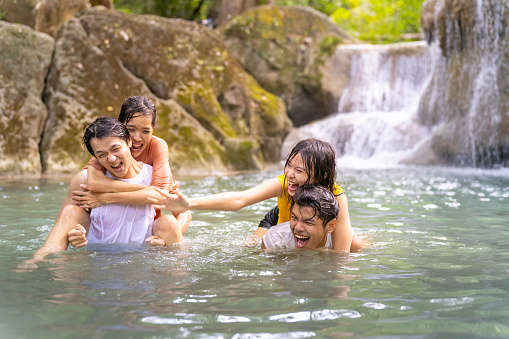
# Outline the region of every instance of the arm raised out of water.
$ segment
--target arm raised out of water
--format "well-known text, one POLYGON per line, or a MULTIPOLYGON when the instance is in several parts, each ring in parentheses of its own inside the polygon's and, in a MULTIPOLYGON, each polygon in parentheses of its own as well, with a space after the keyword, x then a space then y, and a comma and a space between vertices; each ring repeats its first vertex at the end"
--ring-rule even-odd
POLYGON ((172 194, 158 190, 164 197, 164 199, 149 196, 149 200, 153 203, 156 208, 168 210, 177 213, 187 210, 209 210, 236 211, 244 207, 272 198, 281 196, 282 190, 281 186, 277 178, 272 178, 254 187, 244 191, 234 192, 224 192, 207 196, 200 197, 188 198, 179 191, 172 194))
POLYGON ((143 186, 112 179, 108 177, 102 172, 97 169, 93 166, 88 166, 87 171, 88 173, 87 184, 81 184, 80 189, 72 191, 72 199, 76 205, 85 208, 93 208, 112 203, 133 204, 151 204, 152 202, 146 199, 149 195, 157 197, 158 193, 155 188, 156 187, 172 191, 178 188, 178 185, 172 178, 170 183, 159 184, 155 186, 143 186))

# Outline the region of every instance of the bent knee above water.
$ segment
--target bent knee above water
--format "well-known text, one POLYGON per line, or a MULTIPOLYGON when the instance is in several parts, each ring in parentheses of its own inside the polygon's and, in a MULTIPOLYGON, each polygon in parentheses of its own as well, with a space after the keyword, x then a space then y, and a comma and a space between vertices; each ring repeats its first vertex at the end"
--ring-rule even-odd
POLYGON ((153 227, 155 231, 163 229, 180 229, 180 225, 178 224, 177 220, 173 215, 169 214, 163 214, 154 222, 153 227))

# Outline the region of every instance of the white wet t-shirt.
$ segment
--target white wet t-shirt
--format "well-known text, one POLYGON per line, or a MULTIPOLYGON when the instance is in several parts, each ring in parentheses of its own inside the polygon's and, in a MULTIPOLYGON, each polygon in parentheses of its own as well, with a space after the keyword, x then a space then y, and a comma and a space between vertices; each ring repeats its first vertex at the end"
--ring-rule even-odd
MULTIPOLYGON (((142 244, 146 238, 152 235, 152 225, 154 220, 155 212, 154 208, 150 204, 140 205, 114 204, 108 204, 92 209, 90 214, 91 220, 90 230, 87 239, 90 244, 97 243, 135 243, 142 244)), ((107 176, 113 179, 141 185, 151 185, 153 167, 144 163, 142 169, 138 175, 131 179, 120 179, 116 178, 108 172, 105 172, 107 176)), ((87 176, 87 169, 82 172, 87 176)))
MULTIPOLYGON (((276 250, 291 249, 295 248, 295 239, 290 227, 290 222, 289 221, 277 225, 270 228, 267 232, 263 237, 263 241, 265 245, 266 249, 272 250, 276 250)), ((332 242, 331 235, 328 233, 325 248, 332 248, 332 242)))

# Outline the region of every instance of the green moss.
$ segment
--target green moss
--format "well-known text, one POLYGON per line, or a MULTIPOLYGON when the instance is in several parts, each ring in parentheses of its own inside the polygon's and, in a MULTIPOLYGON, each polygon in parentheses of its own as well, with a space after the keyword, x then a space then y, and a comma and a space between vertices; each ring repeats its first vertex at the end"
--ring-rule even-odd
POLYGON ((178 90, 176 100, 182 105, 190 110, 195 117, 206 127, 218 137, 234 137, 236 134, 232 127, 226 114, 222 110, 213 91, 210 87, 206 87, 197 83, 187 85, 190 87, 182 87, 178 90))
POLYGON ((246 75, 245 78, 249 93, 248 94, 251 99, 254 100, 258 107, 257 111, 261 114, 262 117, 267 116, 274 119, 278 117, 281 111, 281 104, 278 97, 271 93, 263 89, 250 75, 246 75))
POLYGON ((162 138, 168 143, 170 151, 170 164, 172 168, 182 168, 207 167, 209 163, 225 162, 223 160, 225 151, 210 134, 201 132, 195 127, 182 108, 175 104, 175 106, 163 104, 157 107, 158 115, 158 123, 156 135, 162 138))
POLYGON ((255 140, 239 139, 230 139, 225 141, 225 147, 227 148, 227 152, 225 154, 225 159, 227 163, 228 163, 237 170, 248 170, 256 168, 260 168, 264 162, 263 157, 261 153, 259 144, 255 140))
POLYGON ((328 56, 332 55, 335 51, 338 45, 343 44, 343 40, 336 36, 326 36, 320 41, 319 46, 320 56, 328 56))

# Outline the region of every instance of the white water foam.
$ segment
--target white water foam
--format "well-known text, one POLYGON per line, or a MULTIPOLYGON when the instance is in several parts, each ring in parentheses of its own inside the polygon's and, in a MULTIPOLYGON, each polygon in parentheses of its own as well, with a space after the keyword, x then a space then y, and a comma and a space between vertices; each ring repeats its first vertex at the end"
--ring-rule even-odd
POLYGON ((341 168, 372 168, 402 166, 398 164, 414 152, 421 144, 429 139, 430 131, 413 120, 423 91, 429 81, 431 72, 431 60, 428 53, 397 53, 397 49, 410 48, 428 48, 423 42, 385 46, 360 45, 354 46, 341 46, 342 50, 348 48, 357 52, 353 54, 350 82, 343 92, 338 109, 340 113, 293 130, 285 140, 282 152, 284 156, 297 141, 311 137, 317 138, 331 143, 335 149, 341 168))

